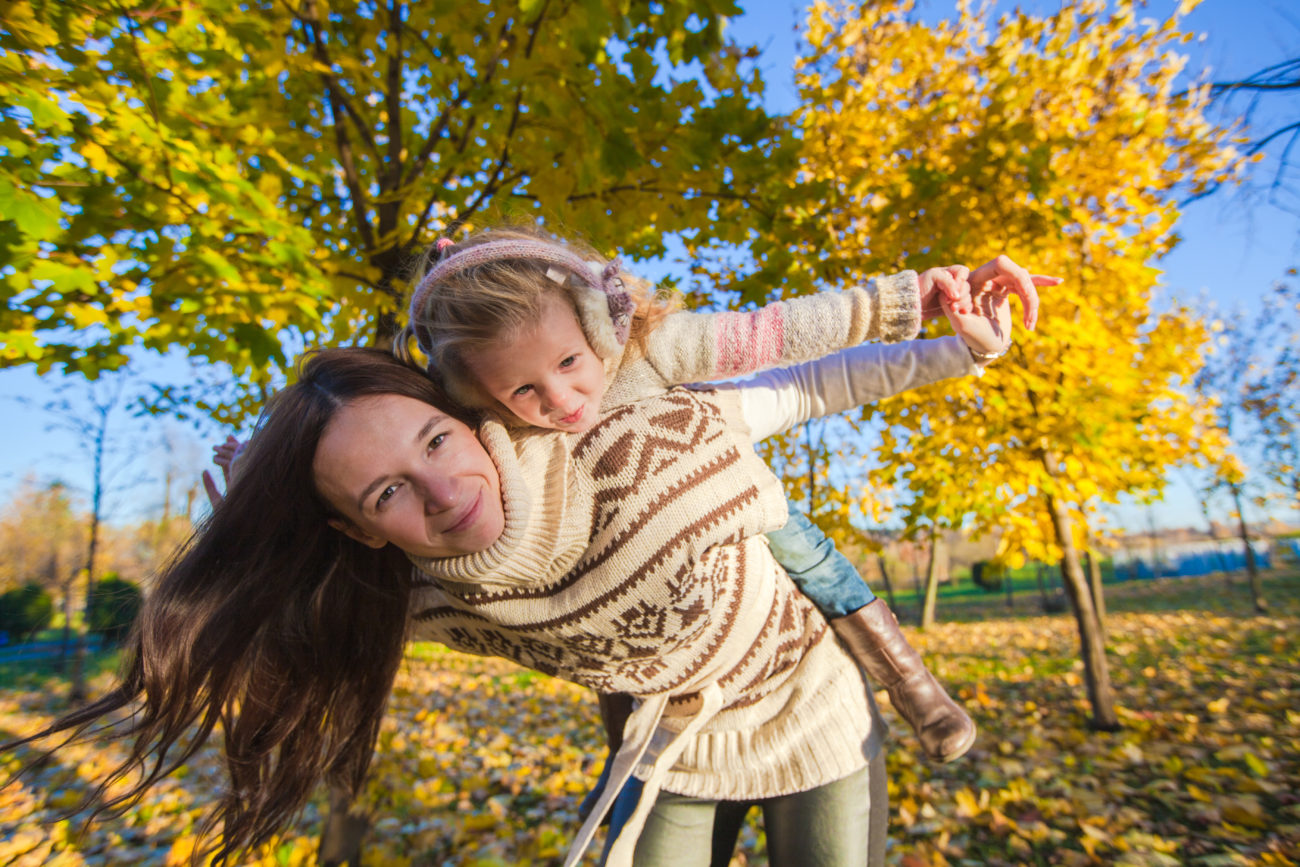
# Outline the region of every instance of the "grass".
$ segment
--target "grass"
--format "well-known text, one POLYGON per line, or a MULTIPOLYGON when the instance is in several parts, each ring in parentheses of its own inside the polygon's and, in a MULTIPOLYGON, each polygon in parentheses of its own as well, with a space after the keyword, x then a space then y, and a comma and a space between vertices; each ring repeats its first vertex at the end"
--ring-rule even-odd
MULTIPOLYGON (((66 692, 69 687, 69 673, 72 662, 71 657, 67 661, 67 670, 61 670, 59 658, 49 658, 0 663, 0 690, 29 690, 42 689, 54 692, 66 692)), ((93 679, 106 673, 116 671, 119 663, 120 652, 116 648, 87 654, 85 661, 87 679, 93 679)))
MULTIPOLYGON (((1076 628, 1069 613, 1043 616, 1035 593, 1019 593, 1009 612, 1001 595, 954 591, 939 598, 940 627, 923 633, 906 629, 935 671, 975 719, 981 733, 972 751, 960 761, 938 767, 921 760, 914 738, 878 693, 892 730, 888 759, 891 812, 888 863, 893 867, 944 865, 1099 867, 1107 865, 1295 867, 1300 861, 1300 638, 1300 569, 1269 570, 1262 578, 1270 612, 1256 616, 1242 575, 1118 582, 1106 585, 1109 634, 1107 656, 1121 724, 1118 732, 1090 732, 1076 628)), ((432 644, 413 644, 398 679, 362 802, 375 821, 364 851, 371 867, 421 867, 444 864, 557 866, 578 824, 575 807, 592 782, 604 749, 590 692, 492 659, 464 656, 432 644)), ((131 864, 159 867, 179 864, 193 844, 195 821, 224 782, 215 742, 121 819, 97 823, 81 838, 56 818, 86 790, 87 780, 121 757, 121 745, 88 743, 52 753, 34 776, 0 791, 0 866, 131 864)), ((0 689, 0 713, 10 736, 30 729, 58 711, 66 680, 50 673, 26 672, 19 688, 0 689)), ((243 863, 269 867, 304 867, 313 864, 321 805, 318 799, 274 847, 243 863)), ((733 865, 765 865, 763 836, 751 827, 733 865)), ((112 666, 111 653, 96 659, 101 671, 112 666)))
MULTIPOLYGON (((1120 580, 1108 569, 1103 569, 1103 594, 1107 612, 1197 610, 1247 617, 1255 612, 1245 571, 1183 578, 1120 580)), ((1010 607, 1005 588, 990 592, 962 578, 939 587, 935 619, 939 622, 974 622, 992 619, 1034 617, 1045 614, 1032 565, 1013 573, 1010 607)), ((1295 578, 1300 571, 1293 565, 1261 571, 1263 598, 1272 604, 1285 606, 1296 595, 1295 578)), ((913 586, 905 590, 895 589, 893 609, 903 625, 918 623, 922 597, 913 586)), ((1049 567, 1044 576, 1048 597, 1064 593, 1056 567, 1049 567)), ((872 586, 879 596, 888 599, 882 588, 872 586)))

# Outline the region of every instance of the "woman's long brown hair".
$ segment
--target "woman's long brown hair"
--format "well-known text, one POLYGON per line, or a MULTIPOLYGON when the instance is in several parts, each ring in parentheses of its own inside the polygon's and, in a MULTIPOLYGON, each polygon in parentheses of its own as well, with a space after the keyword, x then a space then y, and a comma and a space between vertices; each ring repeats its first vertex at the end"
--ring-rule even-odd
POLYGON ((104 697, 61 718, 36 735, 1 746, 5 749, 62 732, 76 739, 107 715, 126 708, 132 713, 105 726, 112 735, 131 740, 130 756, 102 782, 99 797, 118 779, 136 779, 124 794, 104 801, 95 812, 128 810, 156 782, 190 759, 219 725, 230 782, 199 831, 212 850, 216 865, 267 841, 298 814, 321 780, 359 790, 368 767, 385 705, 403 652, 413 567, 396 547, 368 548, 326 525, 332 513, 316 490, 312 469, 317 443, 338 408, 366 395, 397 394, 427 402, 468 421, 425 375, 381 351, 356 348, 319 351, 302 364, 299 380, 272 398, 240 460, 238 475, 226 497, 157 578, 129 637, 119 685, 104 697))

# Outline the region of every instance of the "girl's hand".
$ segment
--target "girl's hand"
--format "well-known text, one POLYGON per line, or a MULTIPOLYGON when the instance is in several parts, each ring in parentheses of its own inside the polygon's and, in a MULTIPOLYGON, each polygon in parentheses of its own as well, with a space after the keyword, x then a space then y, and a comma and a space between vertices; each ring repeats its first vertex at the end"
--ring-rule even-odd
MULTIPOLYGON (((225 488, 228 490, 232 480, 236 474, 236 464, 245 444, 233 436, 228 436, 226 441, 214 447, 214 456, 213 461, 221 470, 225 488)), ((205 470, 202 475, 205 492, 213 508, 217 507, 224 498, 223 494, 209 471, 205 470)))
POLYGON ((920 289, 921 311, 922 320, 932 319, 945 312, 945 303, 962 312, 969 313, 971 300, 972 288, 967 278, 969 271, 965 266, 959 265, 927 269, 917 276, 920 289))

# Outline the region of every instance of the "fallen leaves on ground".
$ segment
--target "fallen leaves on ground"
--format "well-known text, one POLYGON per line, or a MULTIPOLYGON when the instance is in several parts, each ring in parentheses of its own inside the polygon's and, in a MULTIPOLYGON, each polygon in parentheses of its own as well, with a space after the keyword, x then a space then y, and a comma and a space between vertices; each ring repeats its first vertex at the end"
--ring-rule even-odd
MULTIPOLYGON (((1069 615, 954 624, 911 636, 980 727, 980 738, 966 759, 938 767, 921 760, 914 739, 878 694, 894 733, 889 759, 891 811, 889 863, 908 867, 931 865, 1265 865, 1279 867, 1300 861, 1300 587, 1294 576, 1277 585, 1275 612, 1265 617, 1213 612, 1165 600, 1154 612, 1128 611, 1110 617, 1108 652, 1123 728, 1117 733, 1090 732, 1075 624, 1069 615)), ((464 656, 430 645, 415 645, 398 680, 363 803, 374 819, 366 845, 366 867, 557 865, 578 825, 576 807, 599 768, 604 748, 591 693, 499 661, 464 656)), ((191 850, 204 808, 223 777, 212 746, 122 817, 97 821, 82 835, 80 823, 57 820, 123 752, 120 745, 87 743, 67 746, 0 791, 0 866, 181 865, 191 850)), ((323 806, 317 800, 281 840, 244 863, 280 867, 312 864, 323 806)), ((4 737, 32 730, 61 708, 48 692, 0 693, 4 737)), ((764 864, 762 834, 748 831, 735 863, 764 864)), ((1221 593, 1220 578, 1170 584, 1170 594, 1221 593)), ((8 774, 39 755, 29 749, 3 760, 8 774)))

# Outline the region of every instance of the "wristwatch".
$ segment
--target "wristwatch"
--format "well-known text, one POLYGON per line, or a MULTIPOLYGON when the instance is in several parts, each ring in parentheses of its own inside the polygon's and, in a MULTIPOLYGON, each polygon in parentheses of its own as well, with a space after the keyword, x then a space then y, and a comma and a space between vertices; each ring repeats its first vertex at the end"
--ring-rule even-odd
POLYGON ((1001 351, 994 353, 982 353, 967 345, 967 348, 973 360, 978 364, 985 365, 1003 356, 1010 349, 1009 345, 1001 351))

